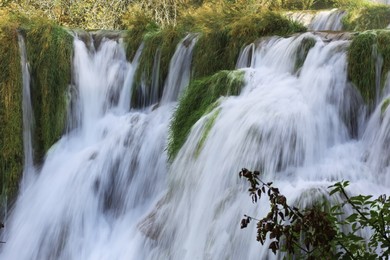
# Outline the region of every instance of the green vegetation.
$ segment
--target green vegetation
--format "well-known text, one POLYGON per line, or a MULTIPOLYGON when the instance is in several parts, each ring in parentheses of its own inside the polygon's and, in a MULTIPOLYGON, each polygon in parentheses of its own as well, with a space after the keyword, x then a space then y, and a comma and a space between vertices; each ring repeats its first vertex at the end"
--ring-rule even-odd
POLYGON ((35 20, 30 22, 26 25, 22 25, 22 29, 26 39, 27 56, 30 63, 31 83, 32 102, 35 119, 34 146, 35 154, 35 161, 40 163, 48 149, 59 139, 64 130, 66 121, 67 99, 67 93, 68 87, 71 82, 71 62, 73 50, 73 37, 61 27, 46 21, 40 20, 35 20))
POLYGON ((385 99, 381 105, 381 116, 383 116, 387 109, 390 104, 390 98, 386 98, 388 99, 385 99))
POLYGON ((390 240, 389 236, 390 220, 390 199, 383 195, 374 200, 371 196, 358 195, 352 197, 346 189, 350 182, 345 181, 337 183, 329 187, 329 196, 338 197, 332 205, 315 203, 304 208, 298 208, 287 203, 287 199, 276 187, 272 186, 272 182, 266 183, 260 179, 260 172, 256 171, 253 172, 243 169, 238 175, 247 179, 250 184, 249 194, 254 203, 260 201, 262 197, 269 197, 270 211, 263 219, 258 219, 245 215, 241 222, 241 228, 246 228, 251 221, 257 222, 257 241, 264 245, 266 241, 270 240, 269 248, 275 254, 283 251, 286 255, 286 259, 365 259, 388 259, 390 255, 390 240), (371 231, 370 238, 364 238, 364 231, 371 231), (352 211, 346 211, 347 207, 352 211))
MULTIPOLYGON (((208 117, 204 127, 202 136, 199 141, 197 145, 196 152, 196 156, 200 156, 199 155, 207 138, 209 134, 209 133, 214 125, 215 122, 220 112, 220 109, 216 109, 218 110, 213 111, 209 117, 208 117)), ((217 101, 216 103, 218 103, 217 101)))
MULTIPOLYGON (((5 199, 12 201, 17 192, 22 171, 23 163, 23 131, 22 108, 22 80, 19 48, 17 30, 18 24, 14 21, 5 13, 0 11, 0 79, 0 120, 1 124, 0 131, 0 184, 1 204, 5 199)), ((3 208, 5 205, 1 205, 3 208)))
POLYGON ((348 70, 349 79, 353 82, 360 92, 366 103, 373 104, 376 93, 376 59, 375 52, 382 56, 383 60, 383 64, 381 72, 381 87, 383 87, 388 72, 390 68, 390 48, 388 44, 390 37, 390 31, 368 31, 366 32, 360 33, 354 37, 348 52, 348 59, 349 63, 348 70))
POLYGON ((239 54, 240 49, 262 37, 274 35, 285 36, 298 32, 303 32, 307 29, 299 24, 289 20, 278 13, 262 9, 257 6, 252 7, 244 4, 240 5, 237 3, 232 5, 224 4, 205 4, 192 12, 183 16, 179 22, 179 25, 182 31, 188 31, 197 32, 201 35, 197 42, 194 50, 193 65, 193 77, 197 78, 211 75, 220 70, 231 70, 235 68, 235 64, 239 54))
POLYGON ((39 164, 47 150, 58 140, 64 130, 66 114, 66 92, 71 78, 71 61, 73 45, 72 36, 66 32, 63 28, 46 21, 35 18, 31 20, 0 9, 0 91, 0 120, 2 124, 0 131, 0 189, 2 198, 7 198, 11 203, 17 193, 22 172, 24 155, 23 148, 22 77, 18 39, 18 32, 25 37, 28 60, 30 65, 32 102, 35 116, 34 120, 35 124, 33 133, 35 162, 39 164))
POLYGON ((168 154, 170 159, 173 159, 184 143, 193 125, 208 111, 210 111, 210 107, 214 105, 215 101, 221 96, 238 95, 244 83, 244 71, 221 71, 212 76, 192 81, 186 91, 180 102, 171 122, 170 133, 168 148, 168 154))
POLYGON ((343 19, 344 29, 352 31, 360 31, 376 29, 383 29, 387 27, 390 23, 390 6, 386 5, 376 5, 370 4, 372 5, 364 5, 359 8, 353 8, 347 9, 347 15, 343 19))
POLYGON ((132 107, 143 107, 146 105, 157 102, 159 100, 147 100, 147 97, 151 97, 150 92, 155 91, 156 97, 161 97, 163 88, 164 81, 168 74, 170 60, 174 53, 176 48, 176 46, 183 37, 181 33, 173 27, 168 27, 162 28, 154 27, 153 30, 145 34, 143 38, 144 48, 140 57, 139 64, 135 74, 132 98, 132 107), (158 74, 156 79, 152 78, 153 67, 158 60, 158 74), (149 93, 143 93, 146 89, 149 93), (157 82, 153 82, 154 79, 157 82))

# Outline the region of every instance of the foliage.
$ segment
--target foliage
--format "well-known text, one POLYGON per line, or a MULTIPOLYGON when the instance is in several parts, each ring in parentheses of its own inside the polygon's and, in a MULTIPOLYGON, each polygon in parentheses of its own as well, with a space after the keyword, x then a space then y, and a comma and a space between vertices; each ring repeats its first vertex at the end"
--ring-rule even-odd
POLYGON ((348 51, 348 59, 349 63, 348 70, 348 76, 358 89, 366 102, 371 105, 375 101, 376 91, 376 59, 379 54, 383 59, 383 65, 381 69, 379 77, 382 88, 384 84, 388 73, 390 69, 390 49, 387 42, 390 40, 390 32, 386 31, 367 31, 356 35, 353 39, 348 51))
MULTIPOLYGON (((6 201, 12 202, 16 195, 20 178, 22 173, 23 159, 23 132, 22 109, 22 79, 18 41, 18 36, 17 31, 18 23, 4 11, 0 11, 0 90, 0 120, 1 124, 0 131, 0 186, 1 202, 6 201)), ((6 205, 0 205, 3 207, 6 205)))
MULTIPOLYGON (((220 112, 220 109, 216 109, 214 112, 214 110, 212 111, 207 119, 207 122, 205 123, 202 135, 197 145, 196 150, 196 156, 198 156, 199 155, 210 132, 213 127, 218 116, 220 112)), ((214 104, 209 108, 216 106, 216 104, 214 104)), ((219 103, 218 101, 215 103, 219 103)))
POLYGON ((194 50, 193 69, 194 78, 210 75, 220 70, 229 70, 234 69, 236 61, 238 57, 240 49, 246 45, 264 36, 276 35, 283 36, 289 35, 298 32, 302 32, 306 30, 303 26, 295 22, 291 21, 277 13, 266 11, 258 13, 245 13, 241 11, 227 9, 217 15, 208 14, 206 10, 204 15, 208 17, 213 17, 213 19, 206 22, 202 25, 197 19, 203 20, 203 16, 195 16, 197 27, 201 32, 201 36, 197 43, 194 50), (208 63, 208 67, 203 65, 208 63))
POLYGON ((118 0, 114 1, 96 0, 73 1, 69 0, 54 1, 50 0, 11 0, 3 3, 3 6, 7 7, 12 10, 16 10, 28 17, 43 17, 55 21, 63 26, 87 29, 117 29, 121 27, 121 16, 126 10, 131 1, 132 0, 118 0))
POLYGON ((169 136, 168 153, 170 159, 173 159, 184 143, 192 127, 201 117, 207 113, 220 96, 229 95, 238 95, 244 83, 244 75, 243 71, 221 71, 212 76, 192 81, 188 87, 180 101, 176 111, 173 116, 171 123, 169 136))
POLYGON ((135 73, 133 86, 132 103, 132 107, 144 107, 157 102, 161 96, 165 79, 168 74, 170 60, 174 53, 177 45, 183 36, 184 35, 173 27, 166 27, 162 29, 156 27, 154 31, 150 31, 144 35, 143 40, 144 47, 140 57, 139 64, 135 73), (157 71, 157 75, 153 75, 153 71, 157 71))
POLYGON ((0 108, 0 120, 2 124, 0 131, 0 189, 2 202, 7 201, 11 203, 15 199, 18 189, 23 167, 23 146, 22 77, 18 39, 18 34, 25 36, 28 57, 31 75, 32 101, 34 109, 35 123, 33 138, 35 142, 34 149, 36 164, 41 161, 45 153, 60 136, 64 128, 65 123, 66 101, 65 95, 70 79, 72 48, 72 37, 62 28, 38 19, 31 20, 4 9, 0 11, 0 108))
POLYGON ((343 19, 344 28, 347 30, 356 31, 360 31, 376 29, 383 29, 387 27, 390 23, 390 6, 386 5, 366 5, 359 8, 352 8, 348 9, 347 15, 343 19))
POLYGON ((46 152, 60 137, 65 129, 67 102, 67 95, 68 87, 71 82, 71 62, 73 50, 73 37, 66 31, 60 27, 44 20, 37 20, 37 19, 21 26, 26 39, 27 55, 30 65, 32 102, 35 119, 34 145, 35 159, 36 162, 41 162, 46 152))
POLYGON ((269 248, 274 253, 283 252, 292 257, 304 257, 308 259, 315 259, 319 258, 326 259, 369 259, 388 258, 390 254, 390 199, 383 195, 376 199, 372 200, 372 196, 351 196, 345 191, 350 182, 339 182, 329 187, 331 196, 339 195, 344 201, 333 206, 329 211, 323 210, 317 205, 309 208, 299 209, 288 204, 285 196, 281 194, 278 188, 272 186, 272 182, 266 183, 259 178, 260 172, 256 171, 252 172, 243 168, 239 175, 247 179, 250 183, 249 193, 254 203, 258 202, 262 196, 268 196, 270 203, 270 211, 263 219, 259 220, 245 215, 241 222, 241 228, 246 228, 251 221, 257 221, 257 239, 263 246, 269 238, 269 248), (366 229, 373 232, 367 242, 362 234, 366 229), (348 207, 352 208, 352 214, 348 215, 344 209, 348 207))

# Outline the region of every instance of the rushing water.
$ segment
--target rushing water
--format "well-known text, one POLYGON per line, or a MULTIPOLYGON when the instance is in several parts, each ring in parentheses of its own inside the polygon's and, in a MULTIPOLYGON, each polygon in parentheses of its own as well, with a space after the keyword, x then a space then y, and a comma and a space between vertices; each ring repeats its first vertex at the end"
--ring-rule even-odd
POLYGON ((2 247, 0 258, 5 259, 199 259, 265 259, 274 257, 266 247, 262 247, 255 241, 256 233, 254 224, 242 231, 239 226, 242 215, 260 216, 267 210, 266 203, 253 205, 247 193, 247 183, 238 178, 238 171, 243 167, 261 170, 265 181, 273 181, 292 203, 302 206, 309 205, 320 198, 330 199, 326 188, 338 180, 349 180, 353 192, 377 195, 389 192, 389 148, 385 145, 389 138, 390 112, 381 110, 381 104, 389 91, 377 96, 379 105, 368 120, 365 105, 354 87, 348 82, 346 52, 349 40, 324 40, 318 35, 307 33, 289 38, 270 37, 244 49, 236 66, 245 71, 246 83, 239 96, 221 98, 218 106, 194 125, 185 143, 172 164, 168 164, 165 151, 168 128, 176 98, 189 79, 191 54, 196 38, 186 39, 180 43, 172 60, 161 104, 138 110, 130 110, 132 79, 138 58, 130 63, 126 61, 123 47, 117 41, 104 39, 97 50, 87 48, 82 40, 74 39, 74 73, 76 93, 69 118, 75 121, 73 130, 62 137, 49 152, 39 175, 31 180, 19 198, 3 239, 8 242, 2 247), (313 38, 315 45, 310 50, 301 68, 297 68, 297 57, 303 41, 313 38), (216 119, 201 149, 198 144, 204 136, 206 125, 212 118, 216 119))
POLYGON ((346 13, 346 12, 341 10, 335 9, 330 10, 325 10, 314 13, 305 11, 299 12, 290 12, 285 15, 290 18, 301 23, 306 26, 309 30, 316 31, 339 31, 343 29, 342 20, 346 13))

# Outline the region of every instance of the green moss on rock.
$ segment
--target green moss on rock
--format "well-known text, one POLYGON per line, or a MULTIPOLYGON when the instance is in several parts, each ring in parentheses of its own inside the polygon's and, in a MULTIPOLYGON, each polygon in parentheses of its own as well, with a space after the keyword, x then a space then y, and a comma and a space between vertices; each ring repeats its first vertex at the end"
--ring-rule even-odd
POLYGON ((375 61, 372 56, 373 52, 373 45, 376 41, 376 35, 372 32, 366 32, 355 36, 349 48, 348 55, 348 74, 350 79, 355 85, 357 87, 366 103, 373 104, 375 97, 376 90, 375 85, 375 61))
POLYGON ((34 147, 36 162, 41 162, 47 150, 60 138, 64 131, 66 122, 67 100, 67 95, 68 87, 71 82, 71 63, 73 52, 73 38, 64 28, 43 20, 36 20, 23 26, 23 30, 25 35, 26 40, 27 56, 30 63, 31 85, 32 104, 35 118, 34 147))
POLYGON ((390 48, 388 43, 390 42, 390 31, 384 30, 380 31, 367 31, 356 35, 353 39, 348 52, 348 71, 349 79, 353 82, 360 92, 363 98, 367 104, 371 105, 375 102, 376 90, 376 55, 380 55, 383 59, 383 64, 379 75, 381 83, 380 90, 383 88, 388 72, 390 69, 390 48))
POLYGON ((196 45, 194 50, 193 67, 193 74, 195 78, 211 75, 220 70, 230 70, 234 69, 241 48, 248 44, 253 42, 262 37, 271 35, 286 36, 298 32, 303 32, 307 29, 302 25, 286 18, 278 13, 267 11, 268 12, 253 13, 244 15, 236 13, 236 17, 228 24, 219 24, 209 25, 210 28, 201 28, 201 36, 196 45))
MULTIPOLYGON (((1 197, 5 199, 1 203, 6 200, 11 201, 16 197, 20 178, 22 174, 23 166, 23 131, 22 108, 22 86, 23 88, 19 48, 18 44, 17 23, 10 22, 2 25, 0 29, 0 123, 1 121, 0 134, 0 189, 1 197)), ((0 205, 4 207, 7 205, 0 205)))
POLYGON ((217 118, 220 112, 220 109, 216 109, 218 110, 213 111, 207 120, 207 122, 205 123, 202 135, 197 145, 196 150, 196 156, 198 156, 202 150, 202 149, 207 138, 211 130, 214 125, 217 118))
POLYGON ((149 105, 158 101, 158 100, 153 99, 152 91, 157 98, 161 97, 163 88, 164 82, 168 74, 170 60, 174 53, 177 45, 184 35, 181 31, 173 27, 166 27, 163 29, 154 28, 156 30, 146 33, 143 37, 144 46, 135 75, 132 97, 132 107, 143 107, 149 105), (158 69, 158 73, 157 78, 153 79, 153 71, 154 67, 158 69))
POLYGON ((299 71, 303 65, 305 61, 309 51, 315 45, 316 41, 314 38, 308 37, 302 40, 299 48, 296 54, 295 71, 299 71))
POLYGON ((383 116, 387 109, 390 104, 390 98, 388 98, 384 100, 381 106, 381 116, 383 116))
POLYGON ((192 127, 210 108, 217 100, 221 96, 238 95, 244 83, 244 71, 220 71, 212 76, 192 81, 181 99, 177 109, 174 114, 171 124, 168 148, 168 154, 170 159, 173 159, 184 143, 192 127))

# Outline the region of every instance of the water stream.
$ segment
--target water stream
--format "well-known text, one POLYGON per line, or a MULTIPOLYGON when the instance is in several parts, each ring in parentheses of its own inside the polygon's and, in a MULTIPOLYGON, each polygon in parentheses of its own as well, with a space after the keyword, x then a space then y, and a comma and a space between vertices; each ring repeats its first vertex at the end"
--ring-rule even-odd
POLYGON ((64 135, 50 150, 37 178, 31 180, 18 200, 3 238, 7 242, 0 252, 1 259, 92 259, 265 259, 274 257, 267 247, 261 247, 256 240, 255 226, 241 231, 239 224, 244 213, 259 217, 267 211, 266 203, 254 206, 247 193, 248 184, 237 176, 242 167, 262 171, 264 180, 273 182, 291 202, 305 207, 320 199, 329 199, 327 187, 337 181, 350 180, 352 192, 376 195, 388 193, 390 185, 388 146, 390 121, 390 112, 381 110, 382 99, 379 95, 378 106, 368 120, 365 106, 359 94, 347 79, 347 66, 346 51, 350 43, 348 40, 324 40, 317 34, 307 33, 289 38, 272 37, 251 45, 244 50, 237 64, 245 73, 246 84, 238 97, 220 97, 218 106, 194 125, 185 143, 172 163, 167 163, 166 146, 168 127, 177 98, 189 80, 192 48, 197 38, 184 39, 178 46, 172 60, 162 102, 158 105, 136 110, 130 108, 132 78, 138 59, 128 63, 120 41, 103 39, 98 49, 89 49, 79 38, 74 40, 74 74, 77 96, 71 118, 77 121, 73 130, 64 135), (301 68, 297 69, 297 57, 303 41, 311 38, 315 44, 308 52, 301 68), (198 144, 204 136, 207 122, 216 118, 200 151, 198 144))

